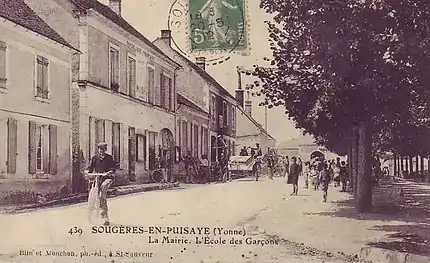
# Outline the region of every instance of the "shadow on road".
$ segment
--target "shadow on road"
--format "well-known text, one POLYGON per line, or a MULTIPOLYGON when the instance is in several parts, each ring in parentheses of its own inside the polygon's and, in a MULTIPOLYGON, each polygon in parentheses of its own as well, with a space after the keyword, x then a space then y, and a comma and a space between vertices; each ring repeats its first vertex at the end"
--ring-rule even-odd
POLYGON ((391 182, 374 191, 373 199, 375 200, 371 213, 360 214, 356 212, 353 196, 349 200, 336 202, 332 202, 335 207, 334 211, 319 213, 314 213, 313 215, 348 218, 358 220, 366 220, 375 221, 375 225, 368 230, 388 232, 382 239, 375 242, 369 242, 367 245, 379 248, 411 253, 426 256, 430 256, 430 185, 423 183, 417 183, 402 181, 400 182, 391 182), (392 195, 385 194, 395 187, 402 188, 402 193, 399 199, 393 201, 392 195))

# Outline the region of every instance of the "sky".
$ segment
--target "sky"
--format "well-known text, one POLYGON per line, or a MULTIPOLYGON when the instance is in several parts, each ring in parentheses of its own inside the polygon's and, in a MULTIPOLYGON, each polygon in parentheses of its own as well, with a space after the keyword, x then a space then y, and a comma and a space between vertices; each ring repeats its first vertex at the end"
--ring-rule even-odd
MULTIPOLYGON (((227 90, 234 95, 238 85, 238 81, 236 67, 240 66, 251 70, 254 64, 264 65, 263 58, 272 56, 269 47, 266 24, 263 22, 271 17, 259 8, 259 0, 248 0, 247 12, 249 35, 249 41, 250 49, 247 55, 232 55, 229 60, 218 65, 210 66, 206 66, 206 71, 210 74, 227 90)), ((160 30, 168 28, 169 11, 174 3, 176 7, 180 2, 184 3, 188 0, 122 0, 122 16, 126 20, 146 37, 152 41, 160 36, 160 30)), ((300 130, 295 129, 293 122, 288 120, 283 107, 267 109, 267 131, 280 143, 289 139, 298 137, 302 134, 300 130)), ((251 97, 253 105, 252 110, 252 117, 263 126, 265 125, 265 108, 257 105, 262 98, 255 97, 251 97)), ((172 37, 181 49, 185 51, 186 47, 185 41, 187 38, 183 32, 172 29, 172 37)), ((251 83, 256 80, 249 76, 242 76, 242 84, 243 88, 247 83, 251 83)), ((108 4, 110 0, 98 0, 103 3, 108 4)), ((195 61, 194 57, 190 56, 190 61, 195 61)))

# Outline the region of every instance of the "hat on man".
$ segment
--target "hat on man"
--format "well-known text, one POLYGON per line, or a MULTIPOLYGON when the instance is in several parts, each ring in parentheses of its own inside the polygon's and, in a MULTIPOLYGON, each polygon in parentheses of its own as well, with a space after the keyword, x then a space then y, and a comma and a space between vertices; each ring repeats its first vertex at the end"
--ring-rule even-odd
POLYGON ((97 144, 97 147, 101 149, 105 149, 106 151, 107 147, 107 143, 105 142, 101 142, 97 144))

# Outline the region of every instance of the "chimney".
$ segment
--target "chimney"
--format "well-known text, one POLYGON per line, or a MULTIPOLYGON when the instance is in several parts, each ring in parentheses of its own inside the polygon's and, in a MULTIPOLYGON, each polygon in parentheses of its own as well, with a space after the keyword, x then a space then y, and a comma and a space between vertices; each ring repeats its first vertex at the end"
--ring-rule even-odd
POLYGON ((167 45, 168 43, 169 48, 171 45, 171 31, 169 30, 161 30, 161 38, 167 45))
POLYGON ((205 61, 205 57, 197 57, 196 60, 196 65, 200 67, 204 72, 205 70, 205 65, 206 65, 205 61))
POLYGON ((244 90, 242 89, 241 76, 240 70, 238 66, 237 70, 238 76, 238 89, 236 91, 236 97, 235 95, 236 100, 243 109, 244 105, 244 90))
POLYGON ((236 100, 243 109, 244 105, 244 90, 240 89, 239 89, 237 90, 236 91, 236 97, 235 95, 236 100))
POLYGON ((123 0, 109 0, 109 6, 117 15, 121 16, 121 1, 123 0))
POLYGON ((250 116, 253 116, 251 115, 252 111, 252 103, 249 96, 249 91, 247 92, 248 97, 246 101, 245 100, 245 104, 244 109, 246 113, 250 116))

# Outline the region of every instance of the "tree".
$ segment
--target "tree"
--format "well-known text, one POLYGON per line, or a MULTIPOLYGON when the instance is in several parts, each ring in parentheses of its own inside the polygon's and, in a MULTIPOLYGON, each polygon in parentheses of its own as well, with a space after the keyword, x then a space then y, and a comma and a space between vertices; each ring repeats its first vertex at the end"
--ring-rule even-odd
MULTIPOLYGON (((273 59, 267 59, 271 66, 263 65, 255 66, 253 72, 261 80, 253 86, 266 97, 265 104, 270 107, 283 105, 298 127, 313 135, 319 143, 338 153, 345 154, 351 144, 345 143, 351 136, 353 127, 361 127, 363 136, 372 141, 361 142, 382 150, 417 151, 428 152, 428 145, 420 145, 417 138, 428 133, 429 127, 425 116, 429 116, 429 91, 426 86, 429 81, 430 60, 429 51, 429 3, 425 0, 410 1, 406 0, 261 0, 261 8, 274 15, 273 21, 267 21, 271 48, 273 52, 273 59), (410 139, 410 147, 399 148, 403 139, 410 139)), ((358 204, 362 211, 368 210, 372 200, 364 200, 365 205, 358 204)), ((371 149, 361 147, 367 151, 362 153, 362 157, 370 161, 371 149)), ((369 169, 362 167, 360 176, 369 176, 369 169)), ((369 185, 363 185, 363 192, 368 192, 369 185)), ((362 165, 370 165, 362 160, 362 165)))

